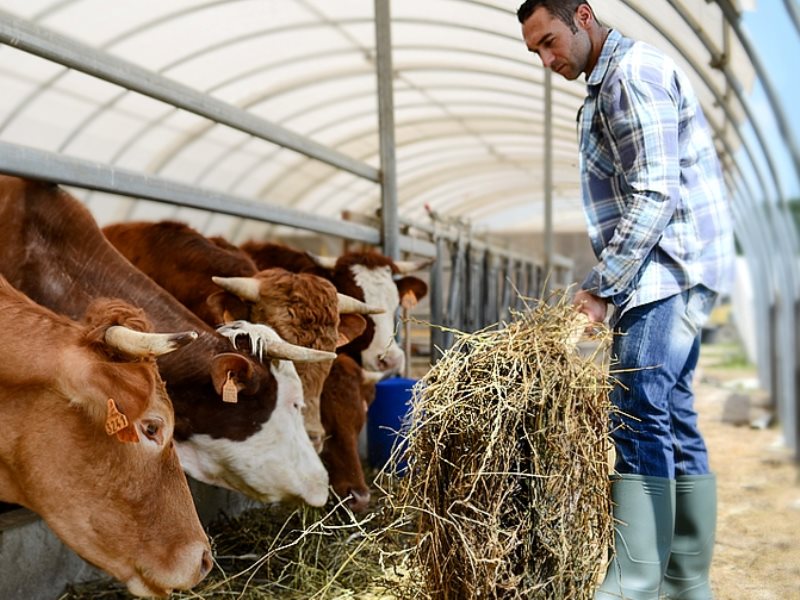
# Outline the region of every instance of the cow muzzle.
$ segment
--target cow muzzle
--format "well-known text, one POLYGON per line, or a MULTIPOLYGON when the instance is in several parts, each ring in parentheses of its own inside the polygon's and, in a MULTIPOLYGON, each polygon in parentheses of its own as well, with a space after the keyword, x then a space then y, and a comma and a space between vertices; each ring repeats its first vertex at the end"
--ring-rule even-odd
POLYGON ((197 543, 184 550, 186 557, 182 562, 186 565, 184 569, 179 568, 167 575, 159 578, 152 577, 152 569, 137 567, 135 575, 125 582, 128 590, 133 595, 139 597, 168 597, 174 589, 187 590, 192 588, 202 581, 210 572, 213 567, 213 558, 208 544, 197 543), (147 572, 151 577, 144 576, 147 572))

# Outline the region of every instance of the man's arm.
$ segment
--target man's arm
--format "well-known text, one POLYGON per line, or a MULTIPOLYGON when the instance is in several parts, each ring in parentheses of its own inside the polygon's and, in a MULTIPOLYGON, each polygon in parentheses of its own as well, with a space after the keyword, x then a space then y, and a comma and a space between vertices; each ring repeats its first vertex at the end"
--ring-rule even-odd
POLYGON ((630 290, 630 285, 659 239, 673 215, 679 199, 680 172, 678 139, 679 115, 676 96, 659 82, 619 78, 602 95, 602 109, 607 116, 609 142, 626 186, 626 209, 615 228, 614 233, 601 254, 598 264, 580 286, 600 297, 607 298, 630 290))

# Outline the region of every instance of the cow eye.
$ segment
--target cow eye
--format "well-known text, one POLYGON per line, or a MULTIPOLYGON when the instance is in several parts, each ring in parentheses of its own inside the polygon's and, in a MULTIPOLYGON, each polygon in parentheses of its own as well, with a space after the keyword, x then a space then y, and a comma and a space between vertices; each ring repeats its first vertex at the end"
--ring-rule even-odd
POLYGON ((153 419, 145 421, 141 424, 140 428, 143 434, 149 439, 159 444, 160 445, 163 441, 163 424, 158 420, 153 419))

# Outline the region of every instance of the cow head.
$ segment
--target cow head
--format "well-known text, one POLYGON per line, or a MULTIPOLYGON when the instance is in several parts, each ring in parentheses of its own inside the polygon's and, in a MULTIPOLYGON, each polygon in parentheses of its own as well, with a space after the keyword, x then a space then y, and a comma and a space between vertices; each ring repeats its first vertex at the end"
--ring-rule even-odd
MULTIPOLYGON (((171 350, 192 337, 184 335, 149 338, 125 327, 146 325, 140 312, 118 301, 97 301, 87 310, 87 327, 40 308, 17 292, 13 300, 18 308, 27 302, 26 312, 15 311, 14 324, 0 323, 0 375, 7 384, 16 376, 16 384, 0 392, 0 450, 4 467, 0 469, 0 492, 4 500, 19 503, 38 513, 58 536, 78 554, 126 584, 130 593, 140 596, 167 596, 173 588, 187 589, 198 583, 212 567, 209 543, 201 525, 173 443, 174 413, 152 355, 171 350), (125 337, 128 330, 138 346, 125 337)), ((10 316, 8 288, 0 296, 4 315, 10 316)))
POLYGON ((219 329, 235 346, 237 338, 244 337, 252 353, 262 358, 268 366, 273 384, 267 391, 254 386, 260 380, 252 374, 263 365, 237 353, 219 354, 212 363, 212 379, 222 399, 213 406, 195 406, 195 415, 211 427, 206 434, 196 432, 179 443, 178 449, 184 469, 194 477, 209 484, 235 489, 263 502, 299 499, 313 506, 323 506, 327 499, 328 476, 305 431, 302 412, 304 407, 302 385, 293 362, 331 362, 335 355, 286 343, 268 326, 237 321, 219 329), (225 422, 225 435, 216 434, 213 424, 216 419, 225 422), (265 405, 265 398, 270 398, 274 401, 265 405))
MULTIPOLYGON (((370 308, 354 299, 340 296, 330 282, 314 275, 292 273, 280 268, 264 269, 252 277, 212 278, 224 291, 209 299, 209 303, 216 306, 222 322, 228 322, 234 317, 268 325, 284 340, 292 344, 329 352, 357 337, 366 328, 366 320, 358 312, 370 312, 370 308), (236 313, 224 307, 233 307, 236 302, 243 304, 247 311, 236 313)), ((331 365, 330 361, 317 362, 298 362, 295 366, 302 383, 305 402, 304 415, 306 430, 317 452, 321 451, 325 433, 320 417, 320 395, 331 365)))
POLYGON ((332 280, 339 291, 363 301, 368 305, 384 308, 383 314, 369 316, 364 334, 349 344, 343 347, 342 351, 358 358, 365 369, 372 371, 386 371, 401 372, 405 366, 405 356, 395 339, 396 330, 395 315, 403 300, 406 307, 411 307, 427 293, 427 283, 413 276, 400 277, 405 273, 422 268, 430 261, 394 263, 390 258, 375 252, 351 252, 332 260, 310 255, 320 267, 332 268, 332 280))

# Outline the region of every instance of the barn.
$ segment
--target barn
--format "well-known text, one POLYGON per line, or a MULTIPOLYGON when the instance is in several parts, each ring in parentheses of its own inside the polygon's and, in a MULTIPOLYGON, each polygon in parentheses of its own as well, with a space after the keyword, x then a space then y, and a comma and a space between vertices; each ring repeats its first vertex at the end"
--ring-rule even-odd
MULTIPOLYGON (((453 345, 459 332, 475 332, 510 319, 532 299, 577 287, 596 262, 584 213, 578 130, 587 81, 556 76, 525 45, 516 13, 519 3, 500 0, 204 0, 103 2, 99 0, 0 0, 0 175, 29 181, 52 218, 41 231, 73 223, 48 239, 33 266, 2 274, 36 301, 79 322, 88 297, 126 289, 126 302, 150 295, 156 331, 196 331, 204 341, 204 363, 218 365, 228 337, 256 339, 253 330, 220 333, 169 296, 141 283, 135 256, 94 262, 106 250, 100 228, 142 222, 179 223, 209 242, 206 251, 216 257, 252 244, 279 244, 317 263, 295 269, 285 261, 221 268, 218 276, 238 280, 275 265, 292 273, 293 286, 314 273, 321 298, 347 294, 363 303, 360 316, 326 315, 341 336, 318 344, 288 375, 238 358, 216 368, 218 377, 197 392, 172 355, 159 359, 162 376, 176 406, 175 438, 202 523, 289 496, 317 503, 329 481, 285 390, 303 395, 317 376, 315 403, 324 402, 323 381, 333 352, 354 353, 359 364, 333 367, 417 379, 453 345), (298 431, 292 442, 306 458, 293 467, 316 481, 301 489, 276 491, 222 466, 220 439, 241 451, 247 433, 216 427, 213 410, 199 426, 190 399, 226 393, 244 409, 257 389, 272 389, 259 426, 272 420, 276 432, 298 431), (358 266, 359 288, 345 287, 336 258, 378 252, 387 262, 358 266), (52 285, 32 280, 48 266, 68 277, 52 285), (385 269, 386 280, 368 290, 363 271, 385 269), (97 280, 80 301, 67 296, 92 276, 97 280), (286 404, 285 425, 276 424, 281 402, 286 404), (376 314, 386 292, 391 296, 383 315, 376 314), (367 331, 381 351, 359 337, 367 331)), ((800 122, 790 109, 791 90, 776 65, 786 62, 769 46, 779 36, 795 56, 800 48, 800 8, 795 0, 594 0, 589 3, 601 24, 662 49, 686 75, 707 118, 731 211, 736 244, 734 285, 719 301, 702 334, 704 342, 733 340, 754 372, 752 385, 765 400, 761 422, 780 436, 779 447, 800 461, 800 287, 798 219, 800 198, 800 122)), ((56 598, 67 584, 94 579, 101 573, 66 547, 36 514, 10 501, 0 514, 0 598, 56 598)), ((226 283, 226 300, 217 299, 211 320, 254 320, 260 291, 231 292, 226 283)), ((24 217, 1 230, 0 263, 20 263, 14 234, 34 219, 30 202, 24 217)), ((362 478, 336 479, 358 507, 370 500, 362 478)), ((304 307, 319 315, 308 293, 286 291, 299 315, 304 307)), ((296 328, 273 328, 291 347, 308 346, 296 328)), ((157 250, 155 264, 178 265, 179 249, 157 250)), ((316 427, 346 427, 317 407, 316 427)), ((368 459, 364 430, 357 449, 362 460, 368 459)), ((354 448, 337 446, 337 460, 354 448)), ((2 178, 4 202, 13 195, 2 178)))

